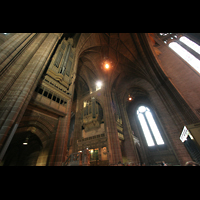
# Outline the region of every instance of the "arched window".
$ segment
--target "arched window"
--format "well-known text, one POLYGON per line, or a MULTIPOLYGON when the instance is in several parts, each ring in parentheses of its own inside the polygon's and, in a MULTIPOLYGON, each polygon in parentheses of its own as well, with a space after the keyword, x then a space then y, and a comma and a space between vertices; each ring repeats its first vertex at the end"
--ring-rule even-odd
POLYGON ((186 37, 184 36, 182 36, 179 40, 188 46, 199 54, 200 54, 200 46, 198 45, 197 44, 186 37))
POLYGON ((196 70, 200 73, 200 62, 198 54, 200 55, 200 46, 193 41, 184 36, 181 36, 178 40, 178 34, 174 33, 159 33, 159 37, 163 40, 166 45, 167 43, 169 47, 174 51, 187 62, 196 70), (197 53, 196 55, 194 54, 197 53))
MULTIPOLYGON (((187 62, 196 70, 200 73, 200 60, 198 59, 184 48, 179 44, 176 42, 171 42, 169 45, 170 48, 172 49, 187 62)), ((182 38, 181 36, 180 40, 182 38)), ((197 50, 199 50, 198 48, 197 50)))
POLYGON ((163 145, 164 143, 164 142, 160 133, 153 117, 149 108, 145 106, 140 106, 137 110, 137 115, 139 120, 148 146, 163 145))

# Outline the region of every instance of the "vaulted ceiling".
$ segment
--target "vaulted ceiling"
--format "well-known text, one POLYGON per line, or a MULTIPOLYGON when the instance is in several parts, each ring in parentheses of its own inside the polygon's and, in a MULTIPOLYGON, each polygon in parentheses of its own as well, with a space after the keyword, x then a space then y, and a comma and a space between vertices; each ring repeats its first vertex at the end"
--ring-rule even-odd
POLYGON ((78 43, 76 47, 77 56, 79 57, 78 63, 77 76, 77 81, 81 81, 82 88, 84 88, 83 84, 87 84, 84 89, 89 88, 91 91, 97 80, 102 80, 104 77, 104 73, 101 68, 102 59, 105 56, 109 57, 113 64, 112 74, 110 82, 115 83, 117 78, 122 80, 127 81, 135 76, 143 77, 146 76, 146 72, 144 66, 143 58, 141 52, 142 50, 139 43, 137 34, 127 33, 81 33, 78 43))

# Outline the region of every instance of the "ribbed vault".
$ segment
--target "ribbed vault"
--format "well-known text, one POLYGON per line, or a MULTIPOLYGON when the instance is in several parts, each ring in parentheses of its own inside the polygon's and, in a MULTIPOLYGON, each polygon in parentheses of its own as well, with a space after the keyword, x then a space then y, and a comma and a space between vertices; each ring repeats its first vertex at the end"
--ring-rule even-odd
POLYGON ((111 85, 113 84, 117 77, 121 80, 126 81, 134 75, 138 77, 146 77, 146 72, 141 58, 138 51, 137 42, 134 41, 136 36, 133 37, 131 33, 82 33, 79 40, 77 47, 78 61, 78 66, 77 75, 82 77, 85 81, 90 89, 94 87, 95 82, 99 79, 104 79, 104 73, 101 68, 101 64, 102 60, 105 56, 107 57, 112 61, 113 65, 111 80, 110 81, 111 85), (122 79, 118 77, 123 77, 122 79))

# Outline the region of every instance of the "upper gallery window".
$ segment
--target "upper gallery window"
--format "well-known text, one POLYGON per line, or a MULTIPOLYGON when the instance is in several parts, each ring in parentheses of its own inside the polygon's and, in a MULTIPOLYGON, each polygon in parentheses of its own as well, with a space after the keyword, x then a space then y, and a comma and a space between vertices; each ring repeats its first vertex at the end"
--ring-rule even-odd
POLYGON ((200 46, 193 41, 188 38, 184 36, 181 36, 178 40, 178 34, 176 33, 159 33, 160 37, 163 38, 164 43, 168 44, 169 47, 174 51, 188 63, 196 70, 200 73, 200 61, 197 55, 193 54, 191 50, 189 53, 188 49, 191 49, 197 53, 200 54, 200 46))
POLYGON ((175 42, 171 42, 169 45, 170 48, 172 49, 187 62, 195 69, 200 73, 200 61, 193 55, 184 48, 179 44, 175 42))
POLYGON ((200 54, 200 46, 198 45, 197 44, 186 37, 184 36, 182 36, 179 40, 184 43, 195 51, 199 54, 200 54))
POLYGON ((151 112, 149 108, 144 106, 140 106, 137 110, 137 115, 139 120, 148 146, 155 146, 155 144, 160 145, 164 144, 164 142, 156 124, 151 112))

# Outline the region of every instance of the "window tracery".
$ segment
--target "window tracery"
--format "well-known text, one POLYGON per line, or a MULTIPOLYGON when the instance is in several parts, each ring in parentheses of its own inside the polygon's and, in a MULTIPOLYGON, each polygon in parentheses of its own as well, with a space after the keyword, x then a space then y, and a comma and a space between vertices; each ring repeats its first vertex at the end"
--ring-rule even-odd
POLYGON ((164 142, 157 126, 154 119, 152 114, 149 108, 145 106, 140 106, 137 110, 137 115, 145 137, 148 146, 163 145, 164 143, 164 142))
POLYGON ((158 36, 162 39, 165 44, 167 44, 173 40, 176 40, 178 37, 178 33, 159 33, 158 36))
POLYGON ((200 46, 185 36, 181 34, 175 33, 159 33, 158 35, 163 41, 166 44, 175 52, 189 64, 197 71, 200 73, 200 57, 197 56, 200 55, 200 46), (195 54, 196 52, 197 54, 197 55, 195 54))

